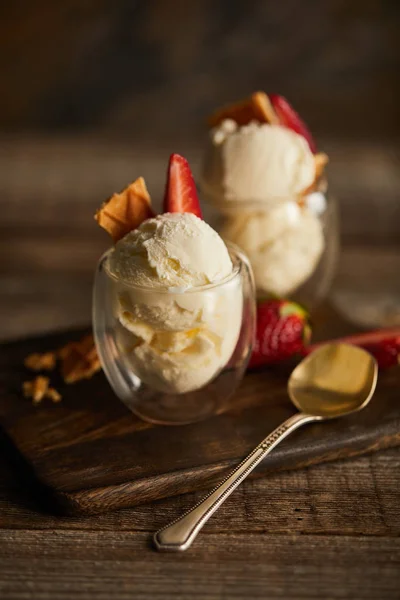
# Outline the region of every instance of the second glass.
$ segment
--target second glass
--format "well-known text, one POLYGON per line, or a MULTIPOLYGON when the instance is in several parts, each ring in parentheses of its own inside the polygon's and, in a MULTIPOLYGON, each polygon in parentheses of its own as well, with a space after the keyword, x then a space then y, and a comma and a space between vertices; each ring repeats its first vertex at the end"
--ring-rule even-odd
POLYGON ((244 251, 250 260, 254 275, 257 294, 260 298, 277 297, 288 298, 300 303, 310 310, 326 297, 334 276, 339 247, 339 227, 336 201, 323 190, 327 185, 323 182, 319 189, 300 200, 293 198, 267 202, 228 203, 221 201, 217 202, 205 194, 214 210, 208 217, 210 222, 225 241, 234 243, 244 251))

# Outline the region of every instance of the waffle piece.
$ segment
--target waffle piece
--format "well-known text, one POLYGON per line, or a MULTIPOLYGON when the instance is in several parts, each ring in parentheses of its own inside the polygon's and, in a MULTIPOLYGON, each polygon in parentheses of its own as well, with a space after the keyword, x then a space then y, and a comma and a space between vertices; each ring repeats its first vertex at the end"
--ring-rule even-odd
POLYGON ((248 98, 240 102, 223 107, 211 115, 208 119, 208 123, 210 127, 214 127, 221 123, 224 119, 231 119, 236 122, 239 126, 245 125, 254 120, 258 121, 262 123, 279 124, 278 118, 267 95, 263 92, 259 91, 254 93, 248 98))
POLYGON ((154 213, 151 206, 151 199, 145 184, 145 180, 140 177, 119 193, 114 193, 112 197, 104 203, 100 209, 95 213, 95 219, 101 227, 109 233, 115 243, 131 231, 136 228, 145 220, 154 216, 154 213))

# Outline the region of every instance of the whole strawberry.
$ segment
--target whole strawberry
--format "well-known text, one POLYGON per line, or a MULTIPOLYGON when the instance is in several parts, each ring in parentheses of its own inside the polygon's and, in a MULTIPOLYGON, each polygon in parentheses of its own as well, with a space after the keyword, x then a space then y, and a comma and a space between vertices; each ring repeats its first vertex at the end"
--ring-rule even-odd
POLYGON ((281 361, 297 353, 302 353, 310 338, 311 332, 308 313, 296 303, 285 300, 273 300, 260 303, 257 308, 257 322, 255 343, 249 366, 255 367, 281 361))

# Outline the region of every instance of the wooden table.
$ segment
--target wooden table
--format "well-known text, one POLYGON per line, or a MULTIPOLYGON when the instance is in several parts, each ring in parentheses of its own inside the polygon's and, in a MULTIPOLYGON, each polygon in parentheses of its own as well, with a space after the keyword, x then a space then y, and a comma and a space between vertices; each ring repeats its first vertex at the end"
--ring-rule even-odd
POLYGON ((249 481, 242 485, 205 527, 191 550, 181 554, 156 553, 150 545, 151 533, 192 505, 201 493, 192 494, 102 516, 82 518, 62 518, 49 515, 38 498, 33 499, 34 490, 21 486, 3 456, 0 465, 0 596, 3 600, 80 598, 84 599, 173 598, 267 598, 271 599, 314 598, 398 599, 400 586, 400 520, 399 501, 400 479, 400 450, 390 450, 355 460, 334 463, 249 481))
MULTIPOLYGON (((0 598, 4 600, 33 598, 55 600, 59 599, 204 598, 316 598, 400 599, 400 450, 389 450, 369 456, 248 481, 242 485, 206 526, 191 550, 182 554, 157 554, 150 545, 151 533, 190 507, 201 492, 97 517, 71 518, 52 516, 32 485, 23 484, 6 456, 0 455, 0 598)), ((0 334, 3 339, 89 322, 91 275, 95 261, 106 244, 105 236, 92 225, 92 214, 102 199, 141 172, 149 179, 154 198, 162 187, 165 156, 104 141, 60 139, 28 140, 0 139, 4 170, 0 187, 2 202, 0 277, 0 334)), ((325 146, 332 158, 332 172, 342 204, 344 240, 358 244, 344 249, 352 260, 342 262, 338 278, 346 283, 357 266, 365 262, 365 244, 385 236, 393 247, 398 237, 398 170, 391 147, 345 146, 329 140, 325 146), (385 189, 386 213, 377 191, 385 189), (360 206, 364 221, 359 222, 360 206)), ((198 166, 198 151, 188 155, 198 166)))

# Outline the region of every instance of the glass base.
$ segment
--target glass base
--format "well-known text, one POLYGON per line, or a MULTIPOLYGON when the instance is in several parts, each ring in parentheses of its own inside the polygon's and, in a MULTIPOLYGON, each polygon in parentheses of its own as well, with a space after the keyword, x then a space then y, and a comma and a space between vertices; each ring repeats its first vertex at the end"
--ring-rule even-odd
POLYGON ((227 403, 233 391, 227 395, 228 385, 232 386, 232 378, 235 374, 233 370, 228 370, 218 376, 216 381, 208 385, 207 389, 183 394, 165 394, 157 392, 143 384, 139 388, 134 396, 123 399, 124 404, 138 417, 152 424, 165 425, 183 425, 200 421, 220 413, 227 409, 227 403))

